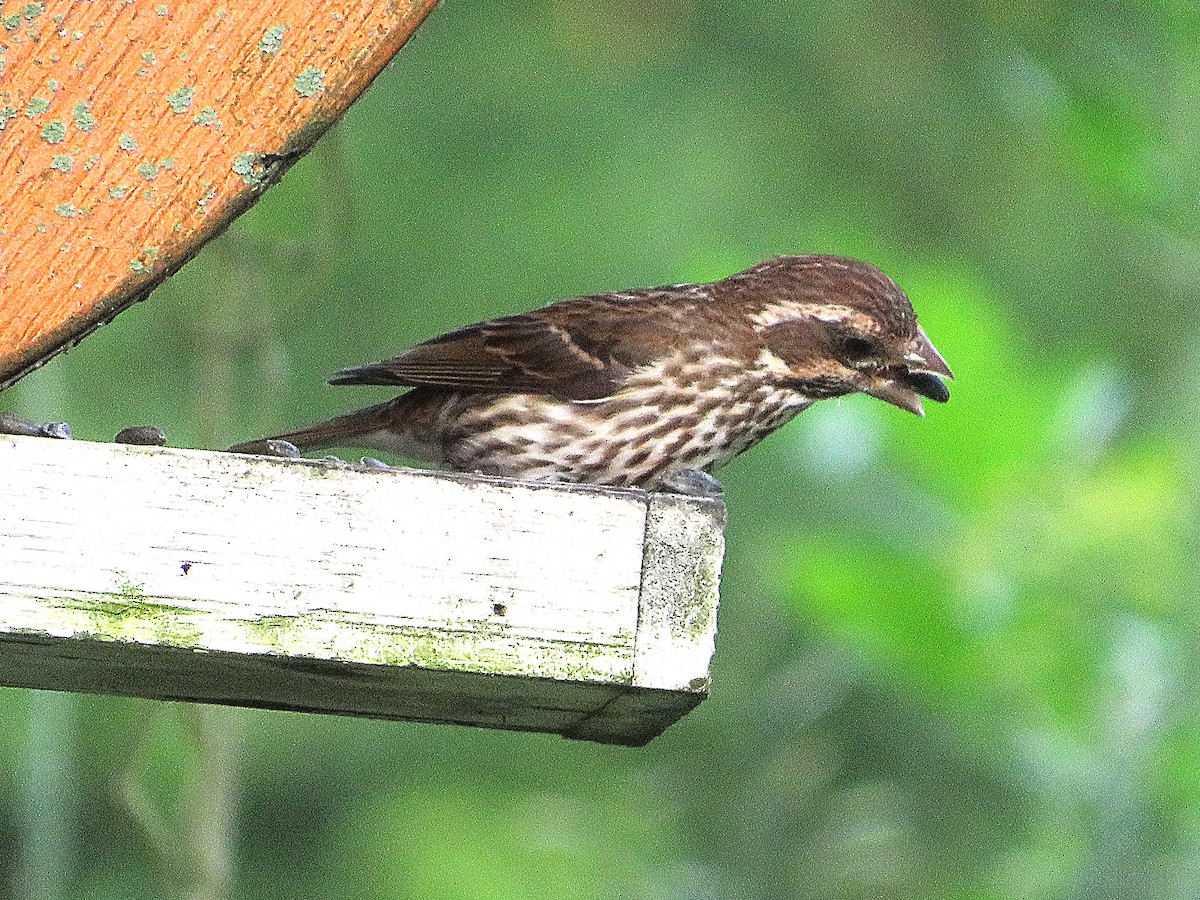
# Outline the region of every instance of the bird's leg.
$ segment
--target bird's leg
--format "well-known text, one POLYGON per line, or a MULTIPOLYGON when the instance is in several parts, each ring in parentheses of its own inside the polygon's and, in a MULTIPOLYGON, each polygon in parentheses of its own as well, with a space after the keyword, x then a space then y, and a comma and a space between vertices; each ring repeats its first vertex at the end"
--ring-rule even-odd
POLYGON ((67 423, 38 423, 9 412, 0 412, 0 433, 24 436, 35 436, 62 439, 72 439, 71 431, 67 423))
POLYGON ((700 469, 694 468, 686 468, 672 471, 661 482, 657 490, 689 496, 704 498, 719 498, 723 496, 723 488, 719 481, 712 475, 700 469))

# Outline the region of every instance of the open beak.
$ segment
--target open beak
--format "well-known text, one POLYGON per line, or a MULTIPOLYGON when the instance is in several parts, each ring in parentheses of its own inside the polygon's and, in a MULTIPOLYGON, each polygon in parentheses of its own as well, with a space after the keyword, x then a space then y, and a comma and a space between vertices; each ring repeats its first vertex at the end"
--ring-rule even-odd
POLYGON ((950 394, 942 378, 953 378, 953 374, 945 360, 932 344, 922 329, 918 328, 917 335, 905 350, 901 363, 885 369, 864 392, 870 395, 920 416, 924 416, 922 397, 941 403, 948 401, 950 394))

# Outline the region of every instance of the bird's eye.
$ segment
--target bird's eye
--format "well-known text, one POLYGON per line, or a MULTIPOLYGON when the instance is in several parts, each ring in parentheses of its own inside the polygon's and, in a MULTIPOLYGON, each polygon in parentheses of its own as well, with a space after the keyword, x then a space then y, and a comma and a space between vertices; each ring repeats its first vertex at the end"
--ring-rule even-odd
POLYGON ((842 340, 841 345, 845 361, 855 368, 877 362, 880 356, 880 347, 872 340, 856 336, 847 336, 842 340))

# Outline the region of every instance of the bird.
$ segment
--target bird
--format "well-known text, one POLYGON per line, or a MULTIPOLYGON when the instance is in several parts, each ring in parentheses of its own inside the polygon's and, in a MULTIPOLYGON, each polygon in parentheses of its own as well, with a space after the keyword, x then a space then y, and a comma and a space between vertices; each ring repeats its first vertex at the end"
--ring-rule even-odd
POLYGON ((294 455, 296 451, 348 447, 382 450, 444 470, 546 482, 577 483, 716 496, 722 489, 712 473, 819 401, 861 392, 923 417, 922 398, 946 403, 951 369, 922 329, 906 293, 876 266, 848 257, 812 254, 778 256, 716 281, 645 288, 570 298, 532 311, 473 324, 421 343, 393 358, 335 373, 329 380, 332 385, 383 385, 409 388, 394 399, 289 432, 232 446, 230 452, 294 455))

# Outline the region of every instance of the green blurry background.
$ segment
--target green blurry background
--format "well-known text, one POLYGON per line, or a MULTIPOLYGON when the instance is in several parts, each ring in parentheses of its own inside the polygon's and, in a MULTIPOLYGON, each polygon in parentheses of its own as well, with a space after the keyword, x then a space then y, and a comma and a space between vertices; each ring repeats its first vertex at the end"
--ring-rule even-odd
POLYGON ((901 282, 957 376, 951 403, 921 420, 861 396, 819 406, 723 472, 731 516, 712 698, 643 751, 577 744, 550 737, 11 691, 0 692, 0 860, 13 896, 461 898, 1189 898, 1200 894, 1200 777, 1194 564, 1198 354, 1195 283, 1200 277, 1200 16, 1194 3, 616 2, 601 4, 451 0, 438 10, 349 115, 246 216, 151 298, 5 394, 5 405, 35 418, 70 421, 78 438, 106 440, 125 424, 158 423, 176 445, 216 447, 387 397, 387 392, 324 386, 329 372, 378 359, 449 328, 579 293, 722 276, 772 254, 817 251, 863 256, 901 282))

